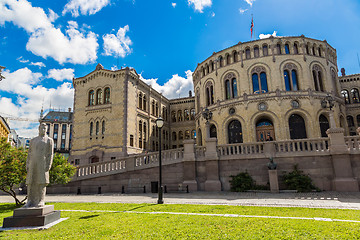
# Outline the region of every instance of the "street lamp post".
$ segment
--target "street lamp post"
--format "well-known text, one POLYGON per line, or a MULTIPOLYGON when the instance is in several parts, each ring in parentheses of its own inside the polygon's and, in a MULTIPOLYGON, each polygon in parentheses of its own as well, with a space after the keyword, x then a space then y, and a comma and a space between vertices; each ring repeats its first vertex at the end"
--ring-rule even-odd
POLYGON ((164 120, 160 117, 156 120, 156 125, 158 129, 159 133, 159 178, 158 195, 158 204, 163 204, 163 195, 162 178, 162 167, 161 150, 161 130, 164 124, 164 120))
POLYGON ((211 120, 212 116, 213 113, 207 108, 206 107, 202 113, 203 118, 206 120, 206 138, 209 139, 210 137, 210 133, 209 120, 211 120))
POLYGON ((334 98, 328 94, 327 95, 321 102, 321 104, 322 108, 326 109, 329 108, 330 127, 331 128, 336 128, 336 126, 334 118, 333 110, 332 110, 335 104, 334 98))

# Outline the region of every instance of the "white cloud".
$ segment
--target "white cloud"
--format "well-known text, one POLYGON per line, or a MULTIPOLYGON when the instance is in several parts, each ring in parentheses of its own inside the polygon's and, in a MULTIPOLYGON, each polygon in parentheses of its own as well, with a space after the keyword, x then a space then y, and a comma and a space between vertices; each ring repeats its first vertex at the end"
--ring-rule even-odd
POLYGON ((188 4, 190 5, 193 4, 196 11, 200 11, 198 12, 202 13, 204 8, 207 7, 211 7, 212 3, 212 0, 188 0, 188 4))
POLYGON ((26 59, 25 59, 21 56, 16 59, 17 60, 22 63, 27 63, 30 61, 26 59))
POLYGON ((78 30, 77 22, 71 21, 67 22, 69 23, 64 35, 60 28, 55 28, 52 22, 57 18, 57 14, 49 9, 49 15, 45 14, 44 10, 38 7, 32 7, 30 3, 25 0, 20 0, 16 1, 12 0, 4 0, 0 2, 0 25, 4 25, 6 21, 11 22, 20 27, 25 29, 29 33, 30 37, 26 47, 26 49, 34 54, 45 58, 49 57, 53 58, 61 64, 65 62, 68 62, 76 64, 84 64, 90 62, 94 62, 97 58, 97 50, 98 46, 96 34, 90 31, 86 33, 86 32, 78 30))
POLYGON ((71 12, 72 16, 77 18, 80 14, 85 15, 92 15, 98 12, 103 8, 109 4, 110 4, 110 0, 70 0, 65 6, 63 11, 62 13, 64 16, 67 12, 71 12))
POLYGON ((276 37, 277 35, 277 31, 275 31, 271 34, 260 34, 259 37, 261 39, 265 39, 271 37, 271 36, 276 37))
POLYGON ((186 76, 185 78, 180 76, 177 74, 172 76, 172 78, 163 85, 160 85, 157 83, 158 79, 144 79, 140 74, 140 79, 141 79, 146 83, 151 86, 156 90, 161 93, 166 97, 170 99, 172 99, 182 97, 187 97, 189 93, 190 90, 193 91, 193 87, 192 72, 189 70, 185 72, 186 76))
POLYGON ((54 28, 44 29, 40 29, 32 34, 25 48, 34 54, 44 58, 51 57, 53 58, 61 64, 67 62, 78 64, 85 64, 89 62, 94 62, 97 58, 97 48, 98 50, 97 36, 92 32, 85 33, 81 32, 77 29, 77 23, 73 21, 69 21, 65 36, 60 29, 54 28))
POLYGON ((215 13, 213 11, 211 14, 211 17, 215 17, 215 13))
POLYGON ((48 28, 52 26, 51 21, 54 17, 53 11, 50 11, 50 18, 46 15, 43 9, 38 7, 32 7, 31 3, 30 3, 25 0, 20 0, 16 1, 12 0, 2 0, 0 3, 0 25, 4 25, 6 21, 7 22, 12 22, 19 27, 24 28, 28 32, 33 32, 38 29, 43 28, 48 28))
POLYGON ((255 3, 255 0, 254 0, 243 0, 246 2, 252 7, 254 1, 255 3))
MULTIPOLYGON (((46 88, 40 85, 39 84, 43 77, 41 73, 36 73, 27 68, 23 68, 13 72, 4 71, 4 75, 6 79, 0 82, 0 89, 11 94, 16 94, 17 98, 15 101, 10 98, 0 97, 1 112, 6 116, 12 116, 20 118, 38 119, 40 111, 44 103, 48 103, 52 102, 52 105, 58 108, 66 109, 73 106, 73 102, 74 90, 69 82, 64 83, 56 88, 46 88)), ((10 127, 15 129, 21 137, 34 137, 37 133, 37 124, 28 122, 10 121, 10 127)))
POLYGON ((127 36, 126 37, 126 32, 129 31, 129 26, 127 25, 122 28, 119 28, 119 29, 116 35, 112 34, 107 34, 103 36, 104 46, 104 55, 111 56, 121 57, 124 58, 124 57, 132 52, 132 49, 129 47, 133 44, 132 43, 131 39, 127 36))
POLYGON ((50 78, 55 79, 57 81, 71 80, 73 79, 75 75, 74 74, 74 69, 69 68, 66 68, 62 69, 49 69, 47 77, 50 78))
POLYGON ((34 66, 38 66, 39 68, 46 67, 46 65, 42 62, 31 62, 30 65, 34 66))
POLYGON ((240 14, 244 14, 248 9, 244 9, 240 8, 239 10, 240 14))
POLYGON ((175 8, 177 4, 175 3, 171 3, 172 7, 175 8))

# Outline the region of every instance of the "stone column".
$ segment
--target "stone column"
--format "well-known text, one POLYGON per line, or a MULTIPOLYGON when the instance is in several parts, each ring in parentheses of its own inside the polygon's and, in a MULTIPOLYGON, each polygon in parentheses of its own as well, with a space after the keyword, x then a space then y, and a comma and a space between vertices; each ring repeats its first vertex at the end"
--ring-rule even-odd
POLYGON ((277 170, 268 170, 269 175, 269 179, 270 187, 271 192, 275 193, 279 193, 279 192, 278 175, 277 170))
POLYGON ((359 192, 359 185, 357 180, 353 176, 351 164, 349 151, 347 146, 345 142, 344 133, 344 128, 329 128, 326 132, 329 137, 330 141, 329 148, 332 160, 334 172, 335 177, 333 181, 333 187, 335 191, 344 192, 359 192))
POLYGON ((206 169, 206 176, 205 187, 205 191, 221 191, 221 184, 219 176, 219 162, 217 150, 217 139, 215 138, 207 138, 206 141, 206 148, 205 157, 206 165, 205 163, 206 169))
POLYGON ((184 140, 183 142, 184 146, 183 169, 183 183, 182 183, 184 187, 188 186, 189 187, 189 191, 198 191, 198 187, 196 177, 196 165, 195 160, 196 162, 195 149, 195 141, 192 139, 188 140, 184 140))

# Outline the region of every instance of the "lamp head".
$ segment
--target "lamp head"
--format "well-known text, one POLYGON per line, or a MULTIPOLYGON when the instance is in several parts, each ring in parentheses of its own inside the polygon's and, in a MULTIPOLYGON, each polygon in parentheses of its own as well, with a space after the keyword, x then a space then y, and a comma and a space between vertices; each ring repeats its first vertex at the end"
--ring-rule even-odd
POLYGON ((160 117, 156 120, 156 125, 158 128, 162 128, 164 124, 164 120, 160 117))

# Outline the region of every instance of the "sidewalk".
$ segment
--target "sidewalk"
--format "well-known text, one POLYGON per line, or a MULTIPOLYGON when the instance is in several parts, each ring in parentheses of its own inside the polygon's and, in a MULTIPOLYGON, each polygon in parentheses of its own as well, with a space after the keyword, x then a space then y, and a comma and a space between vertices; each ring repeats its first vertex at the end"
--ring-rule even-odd
MULTIPOLYGON (((319 192, 303 193, 281 193, 277 194, 267 193, 258 193, 248 192, 244 193, 222 192, 215 193, 203 192, 197 192, 193 193, 168 193, 164 194, 164 204, 196 204, 219 205, 263 206, 272 207, 296 207, 319 208, 352 209, 360 210, 360 193, 319 192)), ((157 201, 157 194, 148 193, 150 194, 107 194, 85 195, 46 195, 46 202, 87 202, 110 203, 151 203, 155 204, 157 201)), ((14 201, 12 197, 4 195, 0 195, 0 203, 13 203, 14 201)), ((23 196, 19 196, 19 199, 23 199, 23 196)))

